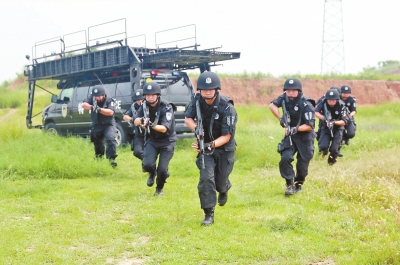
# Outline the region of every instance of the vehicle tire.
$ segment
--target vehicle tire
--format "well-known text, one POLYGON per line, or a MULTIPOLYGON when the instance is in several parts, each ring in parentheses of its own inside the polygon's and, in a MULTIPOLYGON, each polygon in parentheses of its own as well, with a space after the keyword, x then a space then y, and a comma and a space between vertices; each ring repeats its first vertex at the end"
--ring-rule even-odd
POLYGON ((58 135, 58 132, 56 128, 55 123, 51 122, 47 124, 46 124, 44 128, 46 133, 53 135, 58 135))
POLYGON ((116 138, 115 138, 117 142, 117 147, 121 146, 126 143, 127 137, 126 139, 126 134, 121 124, 121 123, 118 122, 116 125, 116 138))

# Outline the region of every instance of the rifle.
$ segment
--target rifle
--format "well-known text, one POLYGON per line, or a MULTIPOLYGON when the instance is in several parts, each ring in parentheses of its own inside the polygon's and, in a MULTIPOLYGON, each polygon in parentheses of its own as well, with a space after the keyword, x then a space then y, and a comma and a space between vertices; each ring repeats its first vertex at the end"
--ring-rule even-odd
POLYGON ((202 161, 202 169, 204 169, 205 168, 204 155, 205 150, 204 145, 204 131, 202 121, 202 116, 200 108, 199 100, 196 100, 196 105, 197 123, 196 130, 198 146, 199 148, 202 161))
POLYGON ((292 145, 292 141, 290 133, 291 132, 290 121, 291 123, 290 114, 286 109, 285 102, 285 98, 282 102, 283 118, 284 123, 285 125, 286 130, 287 128, 287 133, 290 141, 290 145, 292 145))
POLYGON ((332 138, 333 136, 333 128, 334 124, 332 118, 331 112, 327 110, 327 105, 328 104, 324 103, 324 119, 328 122, 327 125, 328 129, 330 130, 331 136, 332 138))
POLYGON ((146 125, 144 131, 144 141, 146 141, 146 138, 147 134, 150 134, 150 124, 149 113, 149 109, 147 107, 147 102, 144 100, 142 103, 143 108, 143 112, 144 116, 142 119, 142 125, 146 120, 146 125))

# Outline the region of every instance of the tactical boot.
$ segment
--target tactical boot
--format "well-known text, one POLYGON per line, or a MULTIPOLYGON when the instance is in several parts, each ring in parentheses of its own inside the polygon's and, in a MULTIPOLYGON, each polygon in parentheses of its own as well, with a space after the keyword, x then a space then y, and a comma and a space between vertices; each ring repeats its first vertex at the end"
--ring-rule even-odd
POLYGON ((154 181, 156 174, 154 171, 153 173, 149 173, 149 175, 147 181, 147 186, 152 187, 154 185, 154 181))
POLYGON ((214 208, 206 208, 204 209, 205 217, 201 224, 203 226, 208 226, 213 224, 214 222, 214 208))
POLYGON ((340 150, 338 153, 338 157, 343 157, 343 155, 344 154, 340 153, 340 150))
POLYGON ((154 196, 164 195, 163 190, 158 188, 156 188, 156 190, 154 196))
POLYGON ((115 159, 110 159, 109 162, 110 160, 110 164, 114 169, 117 165, 117 161, 116 163, 115 159))
POLYGON ((331 155, 329 155, 328 160, 328 164, 331 165, 335 164, 337 161, 337 159, 331 155))
POLYGON ((300 193, 302 190, 302 184, 300 184, 296 183, 295 186, 295 191, 294 189, 295 193, 300 193))
POLYGON ((294 180, 292 179, 290 180, 286 180, 287 184, 287 188, 285 192, 285 195, 293 195, 295 193, 295 189, 294 180))
POLYGON ((218 202, 219 206, 224 206, 226 203, 228 199, 228 192, 220 192, 218 196, 218 202))

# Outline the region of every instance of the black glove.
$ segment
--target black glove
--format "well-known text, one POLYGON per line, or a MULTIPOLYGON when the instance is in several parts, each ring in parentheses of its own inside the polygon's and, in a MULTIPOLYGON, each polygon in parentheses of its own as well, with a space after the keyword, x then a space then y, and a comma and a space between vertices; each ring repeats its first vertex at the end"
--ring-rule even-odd
POLYGON ((280 121, 280 125, 284 128, 285 128, 285 123, 283 118, 280 118, 279 121, 280 121))
POLYGON ((293 135, 297 133, 298 132, 298 128, 297 127, 293 127, 289 130, 291 131, 287 134, 292 135, 293 135))
POLYGON ((210 151, 212 148, 212 142, 210 143, 205 143, 204 146, 205 151, 210 151))
POLYGON ((100 108, 96 105, 97 106, 92 106, 92 108, 93 112, 97 114, 100 113, 100 108))

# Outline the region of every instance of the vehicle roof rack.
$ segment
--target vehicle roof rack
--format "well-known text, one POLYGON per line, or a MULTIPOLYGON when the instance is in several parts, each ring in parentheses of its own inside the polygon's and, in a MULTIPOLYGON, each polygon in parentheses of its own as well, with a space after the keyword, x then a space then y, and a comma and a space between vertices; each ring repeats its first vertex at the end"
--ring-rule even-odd
MULTIPOLYGON (((140 65, 142 69, 157 69, 186 70, 199 68, 202 73, 205 70, 210 70, 210 66, 216 66, 218 62, 240 58, 240 52, 226 52, 216 51, 222 47, 208 49, 198 50, 199 45, 194 34, 195 43, 194 45, 181 48, 177 47, 163 48, 158 46, 168 44, 171 42, 161 43, 155 43, 158 48, 136 47, 132 47, 127 44, 126 29, 126 24, 125 19, 121 19, 97 25, 89 28, 91 29, 111 23, 125 23, 125 31, 118 31, 118 33, 99 37, 93 37, 77 44, 66 46, 65 39, 66 37, 70 38, 74 33, 36 43, 33 53, 36 56, 36 48, 50 43, 59 42, 62 48, 60 53, 53 52, 49 55, 32 59, 32 64, 27 66, 27 70, 24 74, 32 81, 42 79, 56 79, 61 80, 80 73, 84 74, 89 71, 113 71, 123 69, 128 69, 131 64, 140 65), (124 35, 125 39, 109 40, 110 36, 119 35, 124 35), (73 48, 73 50, 66 51, 66 47, 73 48), (75 48, 80 45, 80 49, 75 48)), ((157 32, 165 35, 169 30, 157 32)), ((80 31, 75 33, 82 35, 84 31, 80 31)), ((188 26, 171 29, 173 30, 180 29, 188 26)), ((195 25, 187 25, 190 27, 195 27, 195 25)), ((182 39, 177 41, 186 40, 182 39)), ((86 37, 86 31, 84 35, 86 37)))

